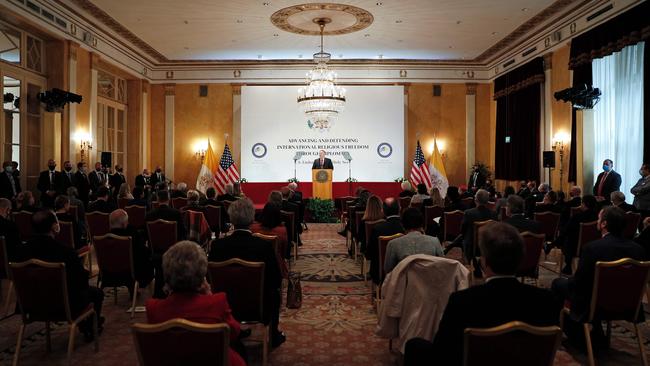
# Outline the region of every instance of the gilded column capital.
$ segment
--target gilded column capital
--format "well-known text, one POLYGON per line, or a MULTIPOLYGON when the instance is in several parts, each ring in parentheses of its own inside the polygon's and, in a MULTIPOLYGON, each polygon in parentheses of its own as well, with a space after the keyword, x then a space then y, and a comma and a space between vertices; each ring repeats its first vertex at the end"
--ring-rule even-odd
POLYGON ((548 53, 543 55, 543 60, 544 70, 546 71, 552 69, 552 53, 548 53))
POLYGON ((476 83, 466 83, 466 95, 476 95, 477 87, 478 84, 476 83))
POLYGON ((164 84, 164 95, 167 96, 174 96, 175 94, 175 84, 164 84))

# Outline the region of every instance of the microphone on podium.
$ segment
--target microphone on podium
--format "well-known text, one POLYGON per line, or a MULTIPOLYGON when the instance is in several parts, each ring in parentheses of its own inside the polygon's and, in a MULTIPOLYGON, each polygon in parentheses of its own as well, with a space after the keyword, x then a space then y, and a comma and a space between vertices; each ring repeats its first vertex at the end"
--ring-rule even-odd
POLYGON ((297 151, 294 156, 293 159, 295 161, 299 160, 300 158, 306 154, 304 151, 297 151))

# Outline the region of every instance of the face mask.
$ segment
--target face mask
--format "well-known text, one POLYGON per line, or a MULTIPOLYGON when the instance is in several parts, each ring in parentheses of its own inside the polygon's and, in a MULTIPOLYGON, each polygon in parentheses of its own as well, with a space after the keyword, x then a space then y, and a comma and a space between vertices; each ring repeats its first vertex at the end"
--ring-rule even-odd
POLYGON ((5 172, 10 173, 14 172, 13 171, 13 167, 12 166, 8 166, 4 168, 5 172))
POLYGON ((65 167, 65 171, 68 172, 70 172, 72 169, 72 167, 65 167))
POLYGON ((86 167, 82 167, 81 170, 82 173, 86 173, 87 169, 86 167))
POLYGON ((161 173, 161 169, 156 169, 156 173, 161 173))
POLYGON ((56 165, 49 165, 48 167, 50 171, 54 171, 56 167, 56 165))
POLYGON ((612 168, 608 165, 603 165, 603 169, 605 172, 609 172, 611 169, 612 168))
POLYGON ((121 168, 117 169, 118 172, 121 173, 123 172, 123 168, 121 168))
POLYGON ((94 169, 98 172, 102 171, 101 170, 101 168, 99 167, 94 169))

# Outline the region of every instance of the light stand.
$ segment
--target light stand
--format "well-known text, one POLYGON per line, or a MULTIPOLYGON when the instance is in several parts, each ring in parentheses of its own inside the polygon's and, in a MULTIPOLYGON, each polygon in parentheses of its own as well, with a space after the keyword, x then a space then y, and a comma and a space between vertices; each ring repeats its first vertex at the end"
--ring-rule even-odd
POLYGON ((352 186, 351 167, 351 162, 352 158, 349 152, 342 152, 342 154, 345 160, 348 161, 349 171, 348 186, 349 184, 349 196, 353 195, 352 194, 352 186))
POLYGON ((297 161, 306 153, 302 151, 297 151, 294 156, 293 158, 294 162, 294 183, 297 179, 297 170, 296 165, 297 167, 297 161))

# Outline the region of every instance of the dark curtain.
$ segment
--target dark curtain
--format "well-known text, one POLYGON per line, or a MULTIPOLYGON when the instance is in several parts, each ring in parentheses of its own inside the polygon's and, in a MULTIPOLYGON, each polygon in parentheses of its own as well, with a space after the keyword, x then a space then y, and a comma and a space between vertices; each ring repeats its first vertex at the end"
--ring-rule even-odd
MULTIPOLYGON (((569 162, 569 168, 568 181, 576 183, 577 181, 577 142, 576 109, 572 107, 571 120, 571 140, 569 162)), ((584 84, 588 85, 592 85, 592 67, 591 62, 578 66, 573 71, 573 77, 572 86, 579 86, 584 84)))
POLYGON ((522 180, 530 179, 539 180, 540 166, 540 128, 541 106, 541 89, 540 85, 544 80, 543 59, 539 57, 500 77, 495 80, 495 98, 497 103, 496 118, 495 169, 495 179, 522 180), (509 143, 505 138, 509 136, 509 143))

